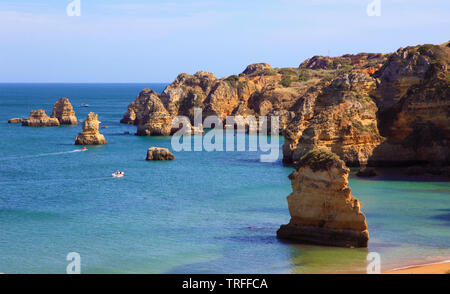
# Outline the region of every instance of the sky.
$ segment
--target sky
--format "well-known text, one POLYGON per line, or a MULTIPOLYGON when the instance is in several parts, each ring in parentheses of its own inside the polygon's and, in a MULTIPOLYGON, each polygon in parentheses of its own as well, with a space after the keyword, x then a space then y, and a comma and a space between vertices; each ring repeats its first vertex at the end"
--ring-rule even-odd
POLYGON ((212 72, 219 78, 242 72, 249 63, 266 62, 275 67, 296 67, 307 58, 317 55, 337 56, 348 53, 371 52, 392 52, 401 47, 427 43, 440 44, 450 40, 450 1, 396 0, 379 0, 380 16, 368 16, 367 6, 376 0, 157 0, 130 0, 126 1, 110 0, 80 0, 80 16, 67 16, 67 7, 73 0, 58 0, 10 1, 0 0, 0 82, 62 82, 66 83, 95 82, 172 82, 180 72, 192 73, 200 70, 212 72))

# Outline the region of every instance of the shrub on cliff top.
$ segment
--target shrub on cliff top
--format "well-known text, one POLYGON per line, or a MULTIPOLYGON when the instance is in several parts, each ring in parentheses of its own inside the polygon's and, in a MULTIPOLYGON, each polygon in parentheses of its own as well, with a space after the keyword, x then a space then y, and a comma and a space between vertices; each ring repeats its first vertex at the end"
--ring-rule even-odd
POLYGON ((345 163, 334 153, 321 150, 314 150, 309 152, 300 159, 296 164, 296 169, 307 166, 311 168, 314 172, 324 170, 329 170, 332 166, 343 167, 345 166, 345 163))
POLYGON ((289 87, 291 85, 292 81, 290 76, 286 76, 281 80, 281 84, 285 87, 289 87))

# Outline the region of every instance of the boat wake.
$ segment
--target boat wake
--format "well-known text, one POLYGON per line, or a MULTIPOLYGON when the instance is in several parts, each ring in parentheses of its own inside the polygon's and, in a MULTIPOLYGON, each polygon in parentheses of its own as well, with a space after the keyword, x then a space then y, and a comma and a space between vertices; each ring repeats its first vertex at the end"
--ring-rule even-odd
POLYGON ((12 157, 0 158, 0 161, 13 160, 25 159, 42 157, 49 156, 61 155, 66 154, 75 153, 80 152, 87 151, 87 149, 77 149, 75 150, 68 151, 49 153, 45 153, 33 155, 16 157, 12 157))

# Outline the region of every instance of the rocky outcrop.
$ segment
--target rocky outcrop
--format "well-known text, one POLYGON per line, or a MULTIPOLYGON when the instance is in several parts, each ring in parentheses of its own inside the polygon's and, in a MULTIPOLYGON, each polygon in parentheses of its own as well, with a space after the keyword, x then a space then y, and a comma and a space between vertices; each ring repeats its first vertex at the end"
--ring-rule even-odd
POLYGON ((83 123, 82 127, 83 129, 82 133, 79 133, 75 140, 75 145, 102 145, 107 144, 105 137, 99 133, 99 126, 98 115, 92 112, 90 112, 87 117, 87 118, 83 123))
POLYGON ((57 118, 52 118, 50 117, 46 114, 44 109, 40 109, 36 110, 32 110, 29 117, 27 118, 22 121, 22 126, 37 127, 59 126, 60 124, 57 118))
POLYGON ((257 64, 252 64, 247 66, 247 67, 243 72, 244 75, 248 75, 261 72, 267 69, 269 70, 272 69, 272 66, 266 63, 255 63, 257 64))
POLYGON ((318 70, 321 69, 331 70, 341 69, 347 67, 354 68, 355 66, 364 67, 375 67, 379 65, 383 64, 389 55, 388 54, 370 53, 360 53, 355 55, 349 54, 344 55, 339 57, 319 56, 315 56, 306 60, 300 64, 299 68, 318 70))
MULTIPOLYGON (((386 60, 381 68, 371 67, 354 68, 348 73, 341 74, 322 90, 312 91, 297 103, 295 118, 286 126, 283 162, 292 163, 299 159, 309 151, 318 148, 324 148, 337 154, 350 166, 383 166, 423 164, 428 165, 450 165, 450 101, 449 72, 450 48, 447 43, 442 45, 426 45, 403 48, 392 54, 383 56, 386 60)), ((302 68, 329 68, 317 59, 303 63, 302 68)), ((337 63, 329 59, 326 64, 337 63)))
POLYGON ((56 118, 58 119, 61 125, 76 125, 78 124, 78 120, 73 109, 73 107, 68 98, 64 97, 60 99, 55 103, 51 117, 56 118))
POLYGON ((351 190, 348 186, 348 176, 349 170, 343 161, 339 159, 337 155, 324 151, 316 150, 308 153, 297 162, 295 171, 288 177, 291 179, 293 192, 287 197, 289 210, 291 217, 289 224, 281 226, 277 233, 278 238, 291 240, 296 242, 331 246, 350 247, 367 247, 369 238, 365 216, 360 210, 361 206, 360 202, 351 194, 351 190))
POLYGON ((149 161, 157 161, 174 160, 175 158, 173 154, 166 148, 152 147, 148 149, 147 154, 146 160, 149 161))
POLYGON ((342 75, 335 79, 327 86, 318 91, 313 92, 300 101, 296 116, 288 125, 285 132, 285 142, 283 147, 284 163, 291 163, 298 160, 310 151, 316 149, 323 149, 337 154, 350 166, 366 165, 375 148, 384 140, 378 132, 377 123, 377 106, 370 96, 377 86, 375 80, 366 74, 353 72, 342 75))
POLYGON ((137 135, 171 135, 178 129, 170 127, 174 119, 178 115, 187 117, 190 124, 194 125, 194 108, 201 108, 203 117, 216 114, 225 126, 226 116, 241 116, 240 121, 245 122, 246 117, 279 116, 280 133, 284 135, 283 162, 292 164, 310 151, 319 148, 335 153, 349 166, 381 166, 421 164, 432 165, 448 165, 450 161, 450 123, 449 62, 450 48, 447 43, 442 45, 426 45, 403 48, 392 54, 363 53, 336 57, 315 56, 305 61, 297 68, 272 68, 269 64, 260 63, 247 66, 243 73, 225 78, 216 78, 212 73, 198 72, 193 75, 182 73, 159 95, 153 91, 145 90, 130 104, 122 122, 137 125, 137 135))
POLYGON ((8 124, 9 123, 13 124, 20 123, 22 122, 22 118, 12 118, 8 120, 8 124))
POLYGON ((394 53, 378 72, 373 75, 380 81, 376 92, 375 99, 379 109, 378 118, 380 134, 387 139, 378 146, 370 160, 371 165, 385 166, 400 165, 412 165, 416 164, 437 166, 450 164, 450 75, 449 71, 450 53, 450 48, 447 43, 442 45, 426 45, 409 47, 401 49, 394 53))
POLYGON ((312 87, 318 84, 324 75, 330 76, 330 72, 311 73, 304 70, 295 68, 283 69, 275 69, 267 64, 254 64, 248 66, 242 74, 219 79, 210 73, 200 71, 192 75, 184 73, 179 75, 172 84, 168 85, 164 91, 159 95, 155 92, 147 89, 140 93, 136 100, 129 105, 128 111, 120 122, 138 125, 138 135, 162 135, 172 134, 176 130, 168 127, 170 122, 177 116, 184 116, 188 118, 191 125, 194 125, 195 108, 201 109, 203 118, 212 115, 217 116, 224 124, 227 116, 240 116, 245 119, 249 116, 280 116, 281 131, 286 127, 295 114, 294 108, 297 101, 312 87), (167 127, 163 133, 151 131, 154 124, 151 119, 152 113, 158 113, 159 123, 158 130, 163 125, 167 127), (155 108, 155 102, 160 106, 155 108), (151 99, 145 98, 152 95, 151 99))

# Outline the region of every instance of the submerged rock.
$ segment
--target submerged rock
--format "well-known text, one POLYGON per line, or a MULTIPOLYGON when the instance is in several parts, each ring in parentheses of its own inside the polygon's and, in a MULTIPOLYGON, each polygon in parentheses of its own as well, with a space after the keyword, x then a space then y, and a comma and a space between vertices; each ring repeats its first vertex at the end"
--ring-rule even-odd
POLYGON ((56 118, 58 119, 61 125, 76 125, 78 124, 78 120, 73 109, 73 107, 68 98, 64 97, 60 99, 55 103, 51 117, 56 118))
POLYGON ((107 143, 105 136, 99 133, 99 126, 98 115, 92 112, 90 112, 87 117, 87 118, 83 123, 83 132, 78 134, 75 140, 75 145, 103 145, 107 143))
POLYGON ((174 160, 175 158, 173 154, 166 148, 152 147, 148 149, 147 154, 146 160, 151 161, 157 161, 170 160, 174 160))
POLYGON ((8 123, 13 123, 11 124, 20 123, 22 122, 22 119, 20 118, 12 118, 8 120, 8 123))
POLYGON ((289 224, 281 226, 277 233, 278 238, 291 240, 302 243, 344 247, 367 247, 369 238, 365 216, 360 210, 361 204, 351 193, 351 189, 347 187, 349 170, 336 154, 319 150, 310 152, 296 163, 296 171, 289 176, 291 180, 293 192, 287 198, 291 219, 289 224))
POLYGON ((51 126, 59 126, 60 124, 58 119, 56 118, 52 118, 50 117, 46 114, 44 109, 40 109, 36 110, 32 110, 29 117, 23 120, 22 122, 22 126, 40 127, 51 126))

